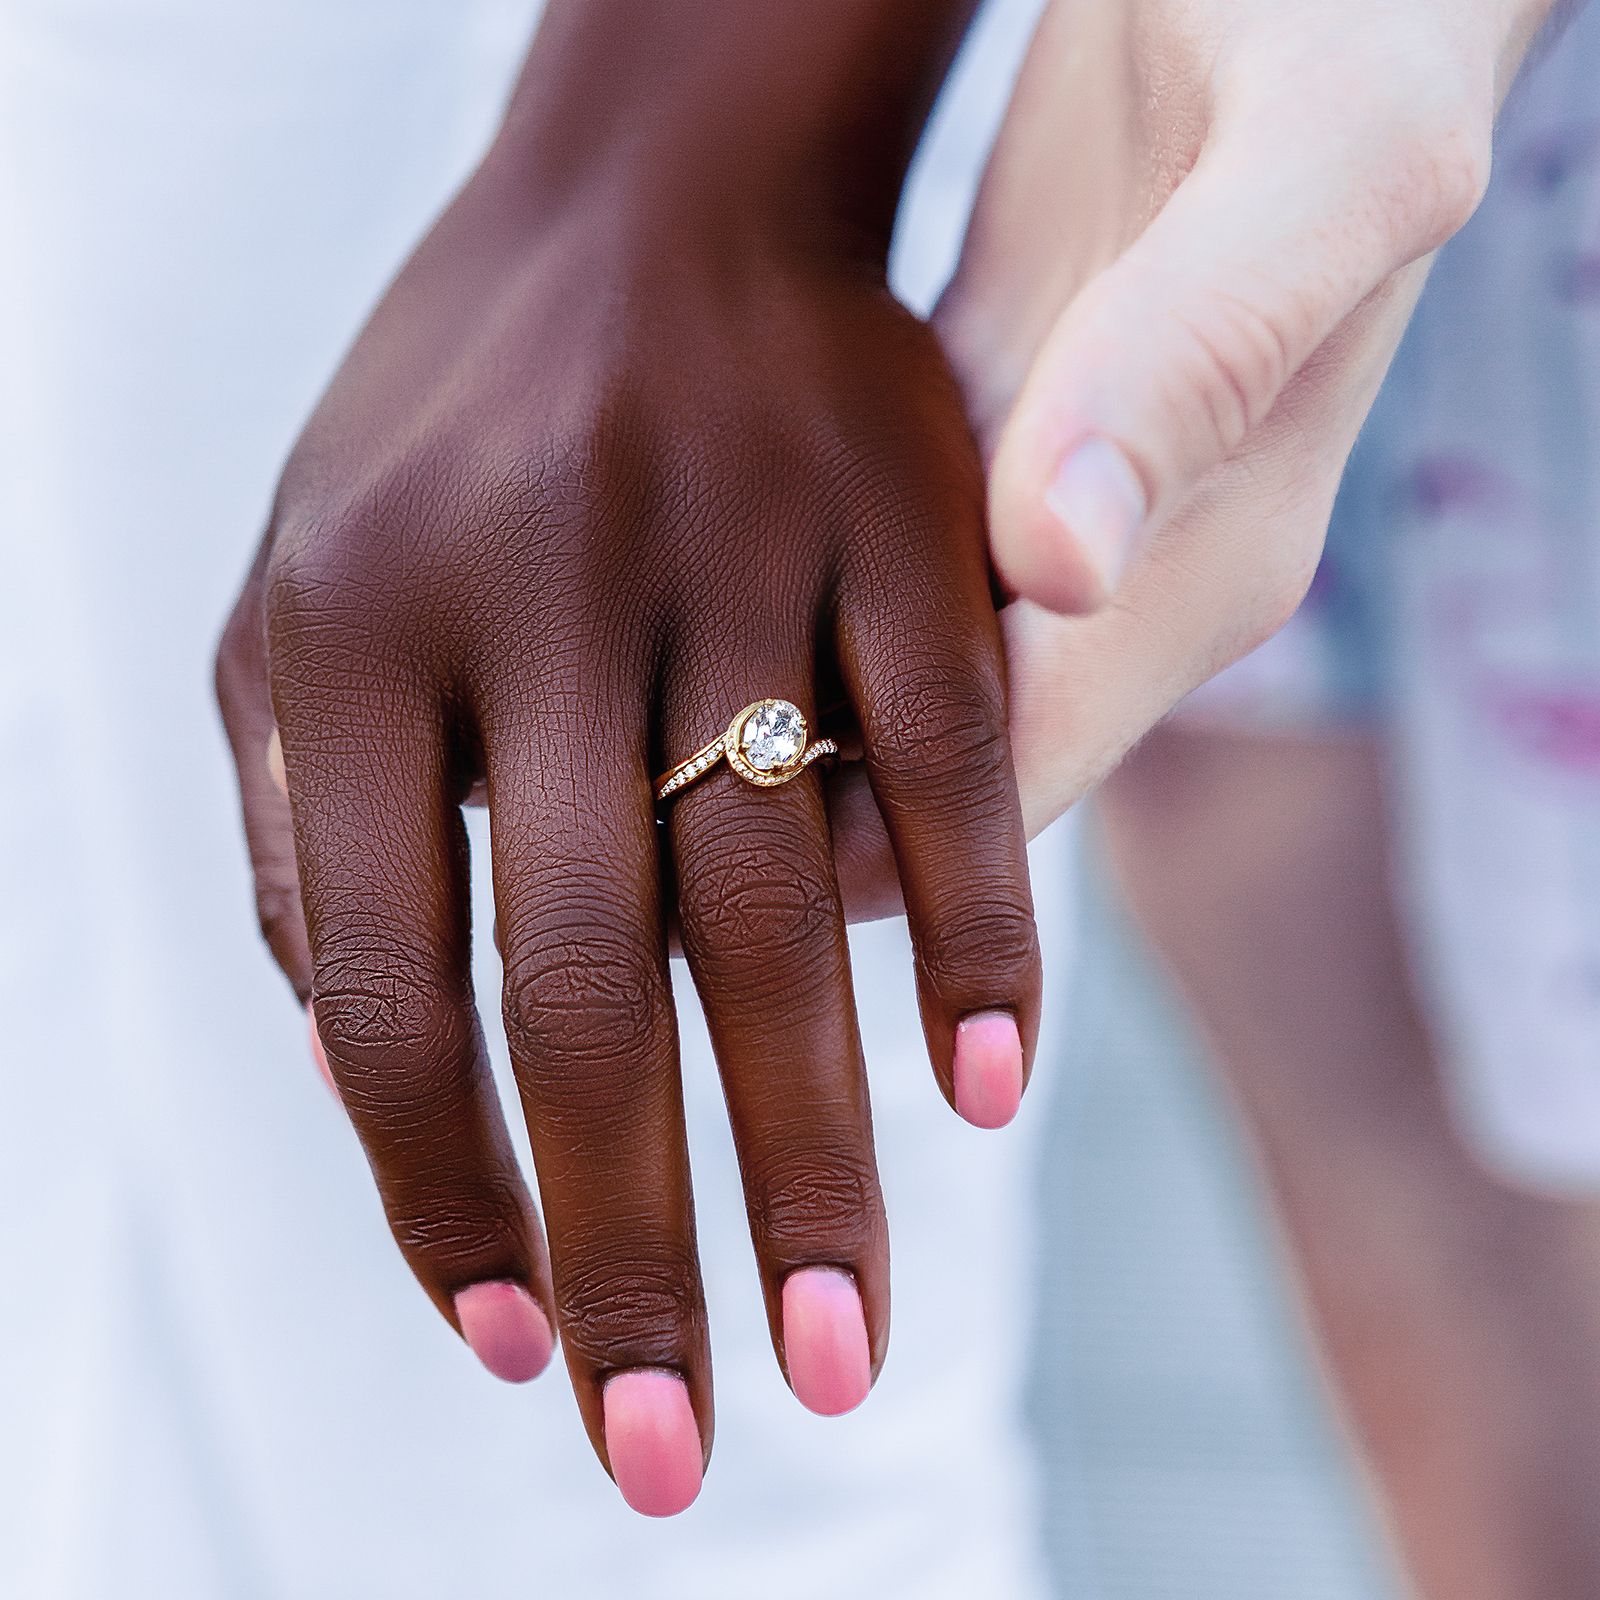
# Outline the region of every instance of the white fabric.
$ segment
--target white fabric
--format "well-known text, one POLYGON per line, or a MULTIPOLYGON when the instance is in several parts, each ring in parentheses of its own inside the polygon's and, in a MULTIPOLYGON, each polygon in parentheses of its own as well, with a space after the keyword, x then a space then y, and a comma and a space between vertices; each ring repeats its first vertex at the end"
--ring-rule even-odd
MULTIPOLYGON (((631 1517, 591 1456, 560 1372, 515 1392, 485 1377, 421 1298, 389 1242, 355 1142, 308 1065, 302 1020, 256 938, 231 778, 209 696, 209 657, 287 445, 368 304, 482 143, 531 22, 530 0, 0 0, 0 991, 7 1019, 0 1075, 0 1594, 11 1600, 435 1600, 439 1596, 733 1596, 1028 1600, 1042 1592, 1019 1382, 1028 1318, 1030 1127, 994 1137, 961 1126, 936 1095, 916 1032, 903 928, 882 925, 859 938, 861 1000, 895 1243, 896 1334, 885 1378, 860 1414, 836 1423, 810 1418, 786 1394, 768 1346, 722 1110, 697 1020, 686 1021, 686 1075, 718 1383, 718 1448, 700 1505, 672 1525, 631 1517)), ((921 237, 945 241, 1029 6, 1010 6, 968 92, 968 132, 950 128, 922 190, 933 201, 921 237)), ((1059 993, 1067 866, 1060 848, 1043 854, 1037 884, 1059 993)), ((914 226, 909 243, 923 290, 936 279, 914 226)))

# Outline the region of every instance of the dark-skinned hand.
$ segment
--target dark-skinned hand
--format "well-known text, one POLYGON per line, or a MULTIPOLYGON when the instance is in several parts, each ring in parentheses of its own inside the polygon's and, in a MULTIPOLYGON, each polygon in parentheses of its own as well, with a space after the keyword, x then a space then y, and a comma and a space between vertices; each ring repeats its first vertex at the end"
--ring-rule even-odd
POLYGON ((694 61, 686 76, 610 111, 564 85, 610 82, 629 62, 614 32, 595 67, 591 26, 606 5, 557 0, 498 145, 396 280, 296 446, 218 659, 219 692, 240 776, 262 921, 273 952, 313 1014, 331 1075, 369 1158, 395 1238, 427 1294, 496 1372, 521 1379, 544 1365, 556 1327, 592 1442, 637 1510, 671 1513, 694 1497, 712 1434, 711 1384, 667 966, 670 915, 705 1006, 729 1106, 775 1347, 800 1398, 826 1412, 860 1401, 888 1337, 888 1254, 836 868, 820 771, 762 790, 720 768, 657 810, 651 778, 713 738, 746 703, 779 695, 860 750, 909 911, 923 1021, 938 1082, 973 1121, 1000 1122, 1014 1111, 1036 1032, 1040 974, 983 529, 984 481, 957 392, 930 331, 891 300, 882 270, 899 171, 963 7, 950 7, 921 68, 904 66, 905 0, 825 0, 838 26, 823 38, 798 14, 719 65, 705 56, 721 0, 686 3, 640 58, 694 61), (504 1026, 533 1149, 549 1253, 499 1111, 471 991, 463 800, 480 785, 490 810, 504 1026), (737 160, 677 102, 744 114, 737 160), (868 131, 891 153, 876 171, 852 155, 868 131), (268 770, 274 728, 280 734, 287 798, 268 770), (898 94, 903 124, 887 142, 877 123, 898 94), (779 111, 800 70, 810 74, 791 121, 779 111))

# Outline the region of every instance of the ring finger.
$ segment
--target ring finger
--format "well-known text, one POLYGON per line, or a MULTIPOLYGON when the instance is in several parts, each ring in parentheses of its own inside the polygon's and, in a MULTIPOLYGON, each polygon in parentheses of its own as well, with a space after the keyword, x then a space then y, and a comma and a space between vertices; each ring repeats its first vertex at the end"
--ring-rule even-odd
MULTIPOLYGON (((887 1230, 873 1147, 868 1091, 850 976, 849 955, 819 773, 807 771, 769 788, 740 777, 725 758, 667 801, 683 947, 702 1000, 727 1099, 774 1343, 796 1397, 811 1410, 830 1415, 850 1410, 865 1398, 886 1346, 889 1314, 887 1230)), ((680 682, 696 686, 671 698, 663 730, 667 754, 682 759, 727 728, 733 712, 768 695, 785 696, 793 711, 809 712, 811 662, 797 649, 770 671, 746 670, 730 684, 725 663, 742 657, 721 642, 680 666, 680 682)), ((802 756, 806 734, 781 706, 749 719, 733 759, 746 771, 769 776, 802 756)))

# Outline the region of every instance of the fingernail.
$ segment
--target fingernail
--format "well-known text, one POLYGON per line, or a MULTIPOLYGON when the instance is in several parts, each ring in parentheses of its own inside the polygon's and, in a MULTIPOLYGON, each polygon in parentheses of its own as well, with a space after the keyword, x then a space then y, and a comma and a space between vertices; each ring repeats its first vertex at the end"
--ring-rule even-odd
POLYGON ((964 1019, 957 1025, 953 1069, 955 1106, 961 1117, 980 1128, 995 1129, 1009 1124, 1018 1112, 1023 1091, 1023 1054, 1017 1022, 1009 1013, 997 1011, 975 1014, 964 1019))
POLYGON ((486 1369, 494 1376, 508 1383, 523 1383, 538 1377, 550 1363, 555 1343, 550 1323, 536 1301, 521 1285, 508 1281, 492 1281, 473 1285, 455 1295, 454 1306, 464 1339, 486 1369))
POLYGON ((1125 454, 1106 440, 1092 437, 1076 446, 1065 458, 1045 496, 1046 505, 1086 553, 1108 589, 1116 586, 1128 561, 1137 534, 1148 513, 1144 486, 1125 454))
POLYGON ((655 1517, 673 1516, 685 1510, 699 1494, 702 1476, 702 1446, 686 1384, 676 1374, 656 1368, 619 1373, 607 1381, 603 1393, 604 1432, 612 1474, 625 1501, 638 1514, 655 1517))
POLYGON ((834 1268, 807 1268, 792 1273, 783 1284, 782 1303, 785 1355, 791 1389, 806 1409, 823 1416, 837 1416, 853 1410, 864 1401, 871 1387, 871 1358, 861 1299, 853 1277, 834 1268))
POLYGON ((318 1030, 313 1007, 308 1001, 306 1009, 310 1033, 310 1049, 316 1069, 330 1091, 337 1095, 337 1091, 318 1030))

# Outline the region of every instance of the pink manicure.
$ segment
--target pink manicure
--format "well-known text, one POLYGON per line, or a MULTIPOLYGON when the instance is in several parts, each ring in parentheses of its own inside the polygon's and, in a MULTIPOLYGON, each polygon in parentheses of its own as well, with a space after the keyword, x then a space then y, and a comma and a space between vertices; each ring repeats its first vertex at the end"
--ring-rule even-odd
POLYGON ((785 1358, 792 1391, 807 1409, 819 1415, 836 1416, 853 1410, 864 1401, 871 1387, 871 1358, 861 1299, 852 1276, 834 1268, 809 1268, 793 1272, 783 1284, 782 1297, 785 1358))
POLYGON ((492 1281, 473 1285, 456 1295, 454 1305, 463 1338, 490 1374, 508 1383, 523 1383, 539 1376, 549 1364, 555 1345, 550 1323, 536 1301, 523 1287, 511 1281, 492 1281))
POLYGON ((686 1384, 674 1373, 657 1369, 641 1369, 618 1374, 607 1381, 603 1393, 604 1430, 611 1471, 625 1502, 635 1511, 645 1516, 666 1517, 681 1513, 697 1498, 701 1485, 703 1465, 702 1445, 686 1384))
POLYGON ((953 1072, 955 1108, 963 1118, 979 1128, 997 1129, 1011 1122, 1019 1110, 1023 1089, 1023 1060, 1021 1040, 1015 1019, 1008 1013, 995 1011, 975 1014, 960 1021, 956 1030, 953 1072))
POLYGON ((311 1052, 316 1069, 330 1091, 337 1095, 338 1091, 334 1082, 323 1045, 320 1039, 313 1007, 308 1001, 306 1009, 310 1028, 310 1044, 311 1052))

